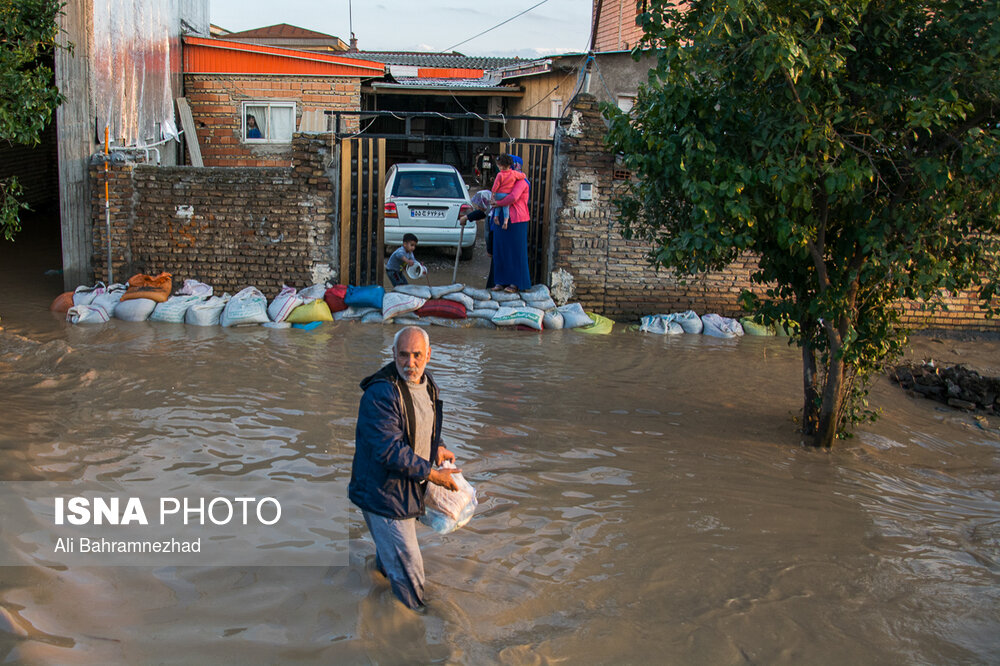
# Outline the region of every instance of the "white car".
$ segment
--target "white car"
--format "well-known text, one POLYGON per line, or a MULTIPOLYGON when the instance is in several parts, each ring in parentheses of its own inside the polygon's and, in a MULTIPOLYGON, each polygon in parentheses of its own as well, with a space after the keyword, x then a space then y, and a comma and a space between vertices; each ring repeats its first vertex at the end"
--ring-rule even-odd
POLYGON ((468 190, 457 169, 449 165, 414 163, 393 164, 386 176, 384 195, 384 236, 387 251, 402 245, 404 233, 412 233, 418 237, 418 246, 458 247, 461 239, 461 258, 467 260, 473 257, 477 226, 473 223, 467 224, 463 233, 458 217, 472 211, 468 190))

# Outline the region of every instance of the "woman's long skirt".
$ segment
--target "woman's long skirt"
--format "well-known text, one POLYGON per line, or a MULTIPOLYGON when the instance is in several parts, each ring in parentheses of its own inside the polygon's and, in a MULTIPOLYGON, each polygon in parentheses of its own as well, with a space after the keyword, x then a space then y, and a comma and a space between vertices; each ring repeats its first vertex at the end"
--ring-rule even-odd
POLYGON ((493 258, 495 284, 504 286, 513 285, 520 290, 528 290, 531 286, 531 280, 528 266, 527 243, 529 222, 509 223, 507 230, 500 227, 494 227, 493 258))

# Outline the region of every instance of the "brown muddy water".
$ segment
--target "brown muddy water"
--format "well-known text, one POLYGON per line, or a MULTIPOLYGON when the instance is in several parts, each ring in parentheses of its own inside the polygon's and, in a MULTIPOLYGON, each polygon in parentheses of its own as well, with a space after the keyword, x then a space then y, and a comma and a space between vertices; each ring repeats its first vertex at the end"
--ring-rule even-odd
MULTIPOLYGON (((418 617, 394 603, 385 582, 369 572, 374 549, 357 511, 352 509, 349 567, 0 567, 0 603, 5 613, 0 656, 27 663, 315 663, 690 664, 999 663, 1000 650, 1000 423, 906 397, 886 380, 874 387, 873 399, 886 416, 828 454, 801 447, 794 420, 799 400, 799 355, 778 339, 663 338, 622 331, 606 336, 432 328, 432 363, 446 403, 445 441, 480 494, 478 513, 467 527, 445 537, 418 527, 427 570, 430 613, 418 617)), ((0 274, 1 479, 141 479, 154 486, 164 474, 219 475, 262 489, 280 478, 327 485, 349 477, 360 379, 388 360, 393 327, 344 323, 324 324, 319 330, 211 329, 147 323, 71 327, 46 311, 60 281, 39 274, 59 258, 6 252, 0 274)), ((997 375, 998 343, 922 340, 916 353, 972 363, 997 375)))

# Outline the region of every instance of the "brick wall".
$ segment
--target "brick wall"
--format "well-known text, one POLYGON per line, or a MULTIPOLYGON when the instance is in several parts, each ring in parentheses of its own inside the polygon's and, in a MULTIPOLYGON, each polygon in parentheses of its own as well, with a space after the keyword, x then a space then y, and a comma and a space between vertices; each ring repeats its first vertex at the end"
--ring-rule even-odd
MULTIPOLYGON (((318 77, 276 76, 265 78, 244 75, 200 74, 185 74, 185 94, 191 109, 205 166, 288 166, 292 158, 292 148, 290 144, 245 143, 242 139, 242 103, 253 101, 296 102, 296 128, 304 112, 329 110, 356 111, 360 109, 360 79, 348 77, 318 77)), ((357 125, 357 118, 348 118, 347 128, 357 125)))
POLYGON ((56 139, 56 125, 53 120, 43 131, 40 137, 40 143, 32 146, 0 142, 0 181, 15 175, 23 189, 20 199, 30 205, 33 209, 38 210, 47 205, 58 205, 59 193, 57 148, 56 139))
POLYGON ((336 268, 332 174, 327 169, 331 152, 324 136, 296 134, 293 143, 291 168, 226 168, 162 167, 114 163, 106 177, 103 164, 94 164, 90 171, 94 228, 94 280, 105 280, 107 267, 105 180, 109 183, 114 281, 123 282, 137 272, 156 274, 163 270, 172 273, 177 287, 187 278, 195 278, 232 294, 247 286, 255 286, 272 298, 283 283, 301 288, 328 277, 336 268))
MULTIPOLYGON (((629 50, 635 46, 642 37, 642 29, 636 25, 637 12, 637 0, 604 0, 601 4, 601 12, 597 22, 597 31, 595 41, 595 51, 599 52, 629 50)), ((595 0, 592 9, 592 16, 598 4, 595 0)))
MULTIPOLYGON (((559 202, 551 252, 553 269, 564 269, 573 275, 576 288, 576 297, 585 307, 621 320, 634 320, 643 315, 693 309, 700 314, 712 312, 734 317, 746 315, 739 306, 739 295, 743 289, 761 289, 749 281, 756 260, 750 255, 742 257, 724 271, 681 280, 666 270, 655 271, 646 260, 648 246, 644 241, 626 241, 618 231, 616 214, 611 203, 615 188, 613 156, 602 146, 606 127, 593 96, 580 95, 557 135, 559 160, 555 195, 559 202), (580 184, 591 184, 592 200, 580 200, 580 184)), ((906 303, 903 308, 904 323, 917 328, 1000 331, 1000 319, 988 320, 978 307, 973 293, 961 293, 948 298, 949 310, 931 315, 921 309, 918 303, 906 303)))

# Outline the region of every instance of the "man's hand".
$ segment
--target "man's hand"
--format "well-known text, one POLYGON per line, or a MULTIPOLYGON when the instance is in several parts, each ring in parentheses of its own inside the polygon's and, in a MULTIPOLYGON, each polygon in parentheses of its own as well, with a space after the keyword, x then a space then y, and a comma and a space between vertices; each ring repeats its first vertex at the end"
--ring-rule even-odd
POLYGON ((427 478, 429 482, 452 491, 458 491, 457 483, 451 478, 453 474, 461 473, 461 469, 448 468, 444 469, 432 469, 427 478))
POLYGON ((454 463, 456 458, 454 454, 443 446, 439 446, 437 452, 437 457, 436 464, 441 465, 447 461, 454 463))

